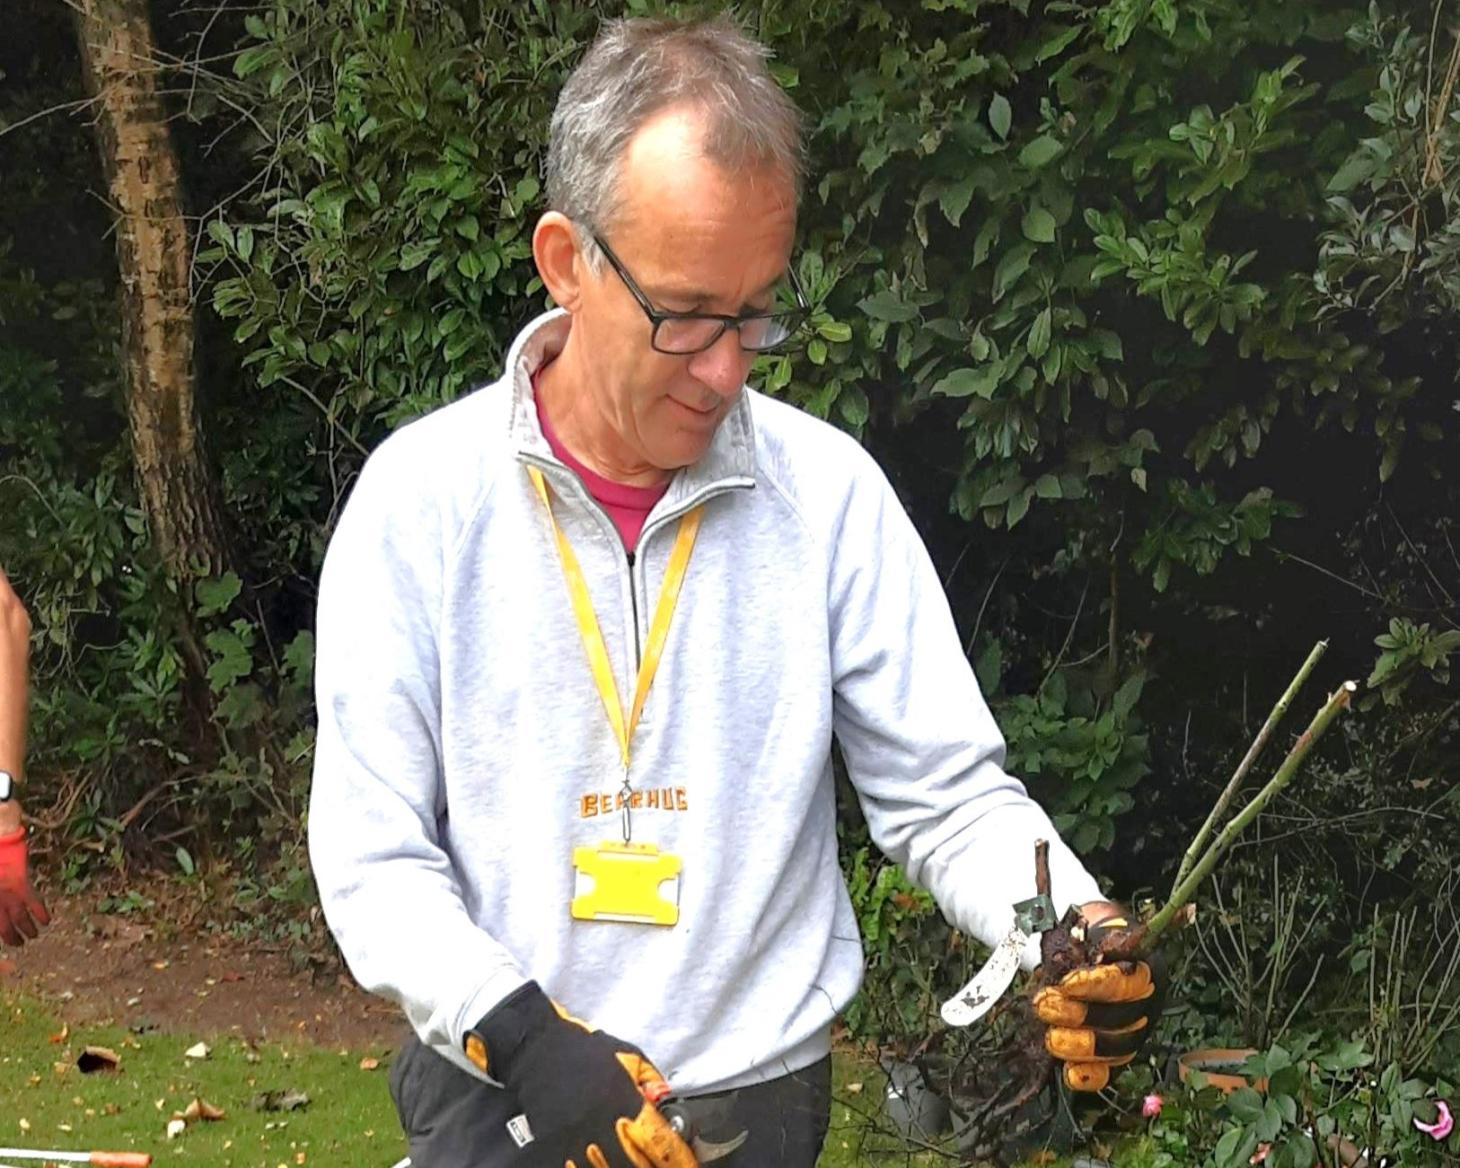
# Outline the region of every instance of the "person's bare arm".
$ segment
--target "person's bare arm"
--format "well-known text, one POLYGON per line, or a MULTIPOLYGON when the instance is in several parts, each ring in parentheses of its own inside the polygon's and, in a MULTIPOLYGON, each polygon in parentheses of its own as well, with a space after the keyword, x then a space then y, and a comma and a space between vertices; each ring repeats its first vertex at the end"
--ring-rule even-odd
MULTIPOLYGON (((4 571, 0 569, 0 770, 8 771, 18 783, 23 777, 26 742, 30 622, 25 608, 13 589, 4 571)), ((0 803, 0 835, 10 834, 20 826, 20 808, 17 802, 0 803)))
MULTIPOLYGON (((0 767, 18 781, 23 771, 28 710, 28 681, 30 624, 27 612, 4 573, 0 570, 0 767)), ((31 881, 27 840, 19 802, 13 798, 0 802, 0 944, 18 946, 35 937, 50 918, 31 881)))

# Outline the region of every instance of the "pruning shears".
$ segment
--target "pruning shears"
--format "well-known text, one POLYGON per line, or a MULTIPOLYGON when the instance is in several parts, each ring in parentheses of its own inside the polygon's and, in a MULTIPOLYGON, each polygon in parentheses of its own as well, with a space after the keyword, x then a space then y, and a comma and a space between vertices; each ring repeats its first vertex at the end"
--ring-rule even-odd
MULTIPOLYGON (((667 1083, 660 1082, 642 1093, 647 1100, 655 1105, 674 1131, 691 1149, 700 1165, 707 1165, 726 1158, 741 1147, 748 1139, 749 1130, 735 1128, 731 1115, 735 1092, 712 1098, 677 1098, 667 1083)), ((508 1132, 520 1149, 534 1140, 525 1116, 519 1116, 508 1122, 508 1132)), ((393 1168, 409 1168, 411 1162, 408 1158, 397 1163, 393 1168)))
POLYGON ((747 1141, 750 1132, 742 1128, 737 1131, 732 1119, 733 1094, 710 1099, 680 1099, 664 1084, 664 1090, 649 1097, 673 1129, 690 1147, 701 1166, 727 1158, 747 1141))

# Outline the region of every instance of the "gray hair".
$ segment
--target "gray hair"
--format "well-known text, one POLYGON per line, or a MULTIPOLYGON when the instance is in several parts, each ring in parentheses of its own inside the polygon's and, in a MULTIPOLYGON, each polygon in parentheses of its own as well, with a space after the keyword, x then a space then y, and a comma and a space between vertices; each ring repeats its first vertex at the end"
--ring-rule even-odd
MULTIPOLYGON (((768 69, 769 50, 746 33, 729 15, 692 21, 640 18, 609 20, 563 87, 551 121, 545 176, 547 204, 590 232, 604 230, 620 209, 620 166, 630 140, 654 115, 676 104, 690 104, 707 116, 706 156, 729 169, 764 165, 785 173, 799 199, 804 167, 801 114, 768 69)), ((589 263, 597 270, 603 257, 590 238, 581 240, 589 263)))

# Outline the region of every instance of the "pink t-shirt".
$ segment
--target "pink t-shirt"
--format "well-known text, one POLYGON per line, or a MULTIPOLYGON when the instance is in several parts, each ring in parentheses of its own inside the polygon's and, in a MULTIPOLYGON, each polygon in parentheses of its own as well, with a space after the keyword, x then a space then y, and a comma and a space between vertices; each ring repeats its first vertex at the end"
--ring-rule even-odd
MULTIPOLYGON (((537 414, 543 434, 555 456, 579 475, 589 493, 604 509, 614 522, 629 553, 633 554, 647 516, 668 489, 668 482, 646 487, 617 483, 594 472, 577 459, 560 441, 541 407, 540 400, 535 398, 537 414)), ((535 375, 533 379, 535 390, 537 379, 535 375)))

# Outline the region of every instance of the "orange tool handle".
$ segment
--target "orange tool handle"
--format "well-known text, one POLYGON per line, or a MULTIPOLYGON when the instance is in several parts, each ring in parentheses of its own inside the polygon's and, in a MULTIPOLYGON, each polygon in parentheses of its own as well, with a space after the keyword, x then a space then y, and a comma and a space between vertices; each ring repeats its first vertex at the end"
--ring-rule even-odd
POLYGON ((92 1152, 88 1162, 96 1168, 150 1168, 153 1159, 150 1153, 132 1152, 92 1152))

